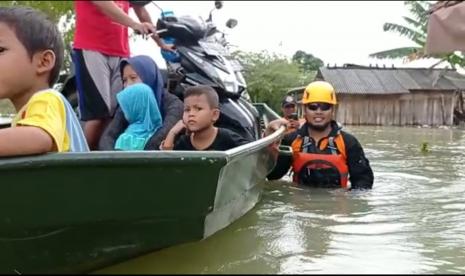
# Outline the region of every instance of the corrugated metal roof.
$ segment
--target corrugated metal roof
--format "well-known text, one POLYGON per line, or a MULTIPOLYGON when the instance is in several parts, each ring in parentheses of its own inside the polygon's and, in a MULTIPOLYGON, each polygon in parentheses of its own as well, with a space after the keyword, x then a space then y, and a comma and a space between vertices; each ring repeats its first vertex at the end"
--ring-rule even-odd
POLYGON ((392 70, 368 69, 329 68, 324 67, 320 69, 321 75, 324 80, 330 82, 338 93, 353 94, 396 94, 409 93, 409 90, 402 85, 402 79, 406 77, 400 72, 396 72, 392 70))
POLYGON ((441 90, 448 90, 465 89, 465 77, 459 74, 455 71, 447 70, 449 71, 439 70, 433 70, 425 69, 423 70, 405 69, 405 72, 409 74, 412 80, 413 80, 417 83, 416 88, 412 87, 408 89, 441 90), (458 79, 456 83, 452 82, 449 78, 453 78, 458 79))
POLYGON ((443 76, 443 78, 449 80, 452 84, 461 89, 464 89, 465 85, 465 80, 464 76, 461 75, 457 73, 458 74, 451 75, 453 74, 443 76))
MULTIPOLYGON (((352 94, 401 94, 410 93, 410 90, 448 90, 465 89, 465 77, 452 70, 421 68, 333 68, 323 67, 319 69, 319 76, 333 85, 337 93, 352 94)), ((294 89, 301 90, 299 88, 294 89)))

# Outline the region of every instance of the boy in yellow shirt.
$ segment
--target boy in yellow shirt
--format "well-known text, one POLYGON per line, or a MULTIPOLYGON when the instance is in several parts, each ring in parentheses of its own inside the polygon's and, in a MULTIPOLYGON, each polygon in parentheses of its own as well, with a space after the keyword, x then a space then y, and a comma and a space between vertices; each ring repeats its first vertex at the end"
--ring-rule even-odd
POLYGON ((67 100, 61 94, 51 88, 58 78, 64 54, 63 40, 56 26, 42 13, 30 8, 22 7, 0 7, 0 99, 10 99, 18 113, 12 123, 12 128, 0 129, 0 156, 11 156, 37 154, 41 154, 49 152, 81 152, 89 150, 77 117, 67 100))

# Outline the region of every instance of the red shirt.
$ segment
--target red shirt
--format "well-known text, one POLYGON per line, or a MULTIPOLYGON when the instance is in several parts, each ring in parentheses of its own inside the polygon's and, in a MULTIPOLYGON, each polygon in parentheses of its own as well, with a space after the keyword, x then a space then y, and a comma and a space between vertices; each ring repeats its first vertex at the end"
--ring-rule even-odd
MULTIPOLYGON (((77 49, 90 50, 96 51, 110 56, 129 57, 129 49, 128 28, 125 26, 113 21, 99 10, 91 1, 74 1, 74 4, 76 16, 76 28, 73 47, 77 49)), ((129 10, 130 5, 128 1, 114 1, 127 15, 129 10)))

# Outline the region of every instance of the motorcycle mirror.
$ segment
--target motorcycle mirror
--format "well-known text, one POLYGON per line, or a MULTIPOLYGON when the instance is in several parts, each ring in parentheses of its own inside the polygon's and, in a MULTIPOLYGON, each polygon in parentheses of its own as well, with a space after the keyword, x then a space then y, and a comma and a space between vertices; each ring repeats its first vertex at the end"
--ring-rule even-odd
POLYGON ((163 9, 158 6, 154 1, 151 1, 152 4, 161 11, 162 17, 163 18, 164 17, 163 14, 164 13, 163 9))
POLYGON ((233 28, 236 26, 237 26, 238 22, 236 19, 230 18, 232 19, 228 19, 228 22, 227 20, 226 25, 227 27, 232 29, 233 28))
POLYGON ((209 16, 207 20, 207 22, 211 22, 212 20, 212 12, 216 9, 221 9, 223 6, 223 1, 215 1, 215 8, 210 11, 209 16))
POLYGON ((215 8, 217 9, 221 9, 223 6, 223 1, 215 1, 215 8))
POLYGON ((142 7, 146 5, 151 2, 153 1, 148 1, 134 0, 130 0, 128 1, 132 4, 130 5, 137 6, 142 6, 142 7))

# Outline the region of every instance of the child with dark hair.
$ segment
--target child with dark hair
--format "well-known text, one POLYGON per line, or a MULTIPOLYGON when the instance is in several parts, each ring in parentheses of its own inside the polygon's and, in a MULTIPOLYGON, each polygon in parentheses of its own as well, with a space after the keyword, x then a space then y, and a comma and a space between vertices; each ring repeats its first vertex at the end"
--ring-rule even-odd
POLYGON ((187 88, 184 94, 184 108, 183 119, 178 122, 170 131, 160 147, 163 150, 212 150, 223 151, 251 142, 232 131, 228 129, 215 127, 214 124, 218 119, 220 114, 219 107, 219 101, 217 93, 212 87, 202 85, 187 88), (181 136, 177 140, 176 137, 185 129, 187 129, 187 133, 181 136))
POLYGON ((58 78, 63 61, 64 51, 63 41, 57 27, 42 13, 30 8, 22 7, 0 7, 0 99, 10 99, 18 113, 12 122, 12 127, 0 130, 0 156, 9 156, 35 154, 40 154, 48 152, 80 152, 89 150, 78 120, 74 111, 62 94, 51 88, 58 78))

